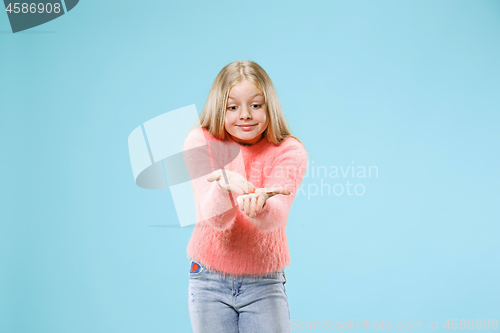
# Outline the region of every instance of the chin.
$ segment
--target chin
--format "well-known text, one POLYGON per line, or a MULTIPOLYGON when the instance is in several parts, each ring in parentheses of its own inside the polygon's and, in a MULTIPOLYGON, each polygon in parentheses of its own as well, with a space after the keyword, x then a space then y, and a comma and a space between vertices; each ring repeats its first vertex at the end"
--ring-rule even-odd
POLYGON ((241 132, 237 133, 239 136, 250 137, 255 137, 258 136, 254 134, 256 133, 252 132, 254 131, 248 132, 239 131, 241 132))

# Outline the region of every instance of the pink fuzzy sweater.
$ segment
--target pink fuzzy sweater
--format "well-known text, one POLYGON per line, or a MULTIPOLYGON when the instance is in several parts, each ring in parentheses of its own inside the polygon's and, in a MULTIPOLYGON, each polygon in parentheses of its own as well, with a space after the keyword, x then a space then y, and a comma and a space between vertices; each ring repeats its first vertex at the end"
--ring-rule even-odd
POLYGON ((218 140, 204 128, 196 128, 189 133, 184 143, 184 159, 192 181, 196 205, 197 222, 192 233, 187 249, 188 257, 200 262, 210 270, 241 276, 267 273, 290 265, 290 259, 286 231, 286 226, 290 208, 307 168, 307 159, 306 150, 299 141, 291 137, 287 138, 279 145, 272 144, 265 136, 258 143, 248 146, 238 144, 230 136, 225 140, 218 140), (239 194, 222 189, 216 181, 210 182, 206 180, 208 174, 221 168, 241 174, 257 188, 287 187, 291 191, 290 195, 275 195, 267 200, 261 212, 252 219, 239 209, 236 199, 239 194))

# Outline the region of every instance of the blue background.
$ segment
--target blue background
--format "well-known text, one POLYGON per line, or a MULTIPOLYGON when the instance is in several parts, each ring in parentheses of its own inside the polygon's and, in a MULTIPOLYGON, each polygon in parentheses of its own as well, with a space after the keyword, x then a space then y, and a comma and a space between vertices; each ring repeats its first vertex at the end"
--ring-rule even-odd
POLYGON ((193 2, 81 1, 69 14, 24 32, 12 34, 6 13, 0 14, 0 125, 1 170, 0 213, 0 332, 190 332, 187 299, 189 261, 185 250, 193 228, 156 227, 179 224, 169 190, 145 190, 134 184, 126 140, 133 129, 155 116, 194 103, 200 113, 214 78, 224 65, 236 60, 254 60, 266 70, 274 82, 293 134, 300 138, 312 156, 309 166, 378 166, 378 177, 304 178, 303 188, 309 195, 298 194, 291 210, 287 228, 292 265, 288 268, 286 289, 294 322, 368 320, 372 322, 422 322, 425 330, 429 320, 439 320, 440 331, 447 319, 500 319, 499 207, 500 1, 312 1, 193 2), (311 194, 321 182, 330 184, 363 183, 364 195, 311 194))

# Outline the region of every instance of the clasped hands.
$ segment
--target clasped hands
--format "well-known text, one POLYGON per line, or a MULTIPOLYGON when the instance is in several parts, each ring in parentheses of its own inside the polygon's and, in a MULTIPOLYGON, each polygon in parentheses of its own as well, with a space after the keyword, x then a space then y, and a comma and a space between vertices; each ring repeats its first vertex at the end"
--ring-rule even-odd
POLYGON ((257 213, 261 212, 265 204, 266 200, 277 194, 290 195, 291 193, 286 187, 264 188, 257 188, 243 176, 235 172, 219 169, 208 175, 207 180, 210 182, 217 181, 218 183, 223 189, 240 194, 237 199, 241 211, 242 211, 251 218, 255 217, 257 213))

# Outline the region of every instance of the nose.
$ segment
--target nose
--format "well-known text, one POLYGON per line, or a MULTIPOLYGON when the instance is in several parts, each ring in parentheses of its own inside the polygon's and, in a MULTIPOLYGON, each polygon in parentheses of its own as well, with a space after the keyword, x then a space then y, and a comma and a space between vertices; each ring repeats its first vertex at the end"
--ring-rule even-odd
POLYGON ((252 117, 249 108, 246 106, 244 106, 240 109, 242 110, 240 114, 240 119, 251 119, 252 117))

